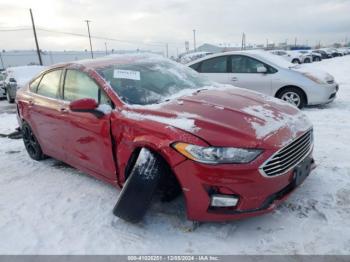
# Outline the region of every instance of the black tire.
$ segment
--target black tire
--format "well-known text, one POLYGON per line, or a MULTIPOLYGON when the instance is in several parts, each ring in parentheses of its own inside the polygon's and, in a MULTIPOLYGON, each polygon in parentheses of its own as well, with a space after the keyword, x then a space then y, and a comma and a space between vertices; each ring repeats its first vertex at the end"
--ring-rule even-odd
POLYGON ((316 62, 322 61, 321 60, 321 58, 320 57, 316 57, 312 60, 316 62))
POLYGON ((163 159, 146 148, 142 148, 134 166, 120 194, 117 202, 113 210, 113 214, 129 222, 136 223, 142 219, 148 208, 160 182, 162 175, 166 170, 166 166, 163 161, 163 159))
POLYGON ((12 99, 8 90, 6 90, 6 97, 7 101, 11 104, 14 103, 15 100, 13 98, 12 99))
POLYGON ((290 103, 295 105, 296 106, 300 109, 301 109, 306 106, 307 100, 304 92, 300 89, 296 87, 287 87, 285 88, 284 88, 280 91, 277 93, 276 97, 290 103), (293 94, 299 97, 299 104, 295 104, 290 101, 286 100, 285 97, 289 94, 293 94))
POLYGON ((300 64, 301 63, 300 60, 296 59, 293 59, 292 62, 294 64, 300 64))
POLYGON ((30 126, 25 122, 23 122, 21 130, 22 132, 22 136, 25 147, 30 157, 35 160, 38 161, 45 159, 46 157, 43 153, 41 147, 30 126))
POLYGON ((304 63, 311 63, 311 60, 308 58, 307 57, 304 61, 304 63))

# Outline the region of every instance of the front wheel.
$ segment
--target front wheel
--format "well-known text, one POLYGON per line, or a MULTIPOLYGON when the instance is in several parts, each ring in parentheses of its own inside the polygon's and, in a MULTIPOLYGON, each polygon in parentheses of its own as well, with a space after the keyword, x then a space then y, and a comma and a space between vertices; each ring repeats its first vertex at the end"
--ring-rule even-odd
POLYGON ((278 93, 277 97, 299 108, 299 109, 303 108, 306 104, 306 99, 304 93, 299 89, 294 87, 284 88, 281 92, 278 93))
POLYGON ((167 170, 160 157, 149 150, 145 148, 142 148, 134 166, 120 194, 117 202, 113 210, 113 214, 129 222, 136 223, 140 221, 145 214, 151 202, 153 196, 158 186, 163 175, 167 170))
POLYGON ((31 158, 38 161, 45 159, 45 155, 43 153, 39 143, 37 139, 32 131, 31 127, 26 123, 24 122, 22 126, 22 136, 23 140, 26 150, 31 158))
POLYGON ((7 100, 10 104, 14 103, 14 99, 13 98, 12 99, 8 90, 6 90, 6 96, 7 100))

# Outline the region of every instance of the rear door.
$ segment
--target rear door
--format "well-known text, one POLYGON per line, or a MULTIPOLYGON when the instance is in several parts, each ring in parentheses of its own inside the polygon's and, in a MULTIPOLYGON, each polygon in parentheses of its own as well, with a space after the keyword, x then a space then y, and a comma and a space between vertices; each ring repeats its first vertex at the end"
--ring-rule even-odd
POLYGON ((228 73, 228 58, 227 54, 222 56, 214 57, 215 58, 210 58, 192 66, 190 67, 194 69, 211 80, 217 82, 227 84, 231 84, 230 77, 227 73, 228 73))
POLYGON ((28 100, 28 112, 29 112, 27 121, 33 130, 42 148, 44 153, 61 160, 64 160, 64 156, 63 145, 65 141, 64 138, 64 125, 65 117, 62 113, 62 109, 64 104, 60 97, 60 89, 62 81, 62 69, 57 69, 48 72, 40 78, 36 79, 31 85, 31 95, 28 100))
POLYGON ((232 55, 229 60, 229 69, 230 73, 228 74, 232 84, 236 86, 249 89, 270 95, 272 95, 272 84, 273 74, 277 71, 265 63, 258 60, 248 56, 244 55, 232 55), (266 73, 258 73, 257 68, 262 66, 266 67, 267 71, 266 73))
POLYGON ((65 78, 63 88, 63 99, 67 102, 67 106, 65 112, 67 118, 65 130, 65 138, 66 136, 65 148, 68 163, 81 169, 98 176, 102 176, 110 180, 116 180, 116 168, 112 151, 112 142, 110 133, 111 125, 110 120, 111 112, 106 112, 104 116, 99 118, 92 114, 87 112, 73 112, 69 110, 69 102, 79 99, 86 98, 92 98, 105 107, 112 106, 110 101, 104 92, 92 78, 85 73, 74 69, 66 69, 65 78))

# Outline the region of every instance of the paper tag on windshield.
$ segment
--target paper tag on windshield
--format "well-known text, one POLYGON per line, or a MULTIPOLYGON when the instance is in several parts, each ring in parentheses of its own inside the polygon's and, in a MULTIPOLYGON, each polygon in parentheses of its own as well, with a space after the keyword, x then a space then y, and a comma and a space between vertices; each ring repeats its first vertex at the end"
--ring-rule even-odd
POLYGON ((115 78, 124 79, 136 80, 140 80, 140 72, 138 71, 127 70, 115 69, 113 73, 113 77, 115 78))

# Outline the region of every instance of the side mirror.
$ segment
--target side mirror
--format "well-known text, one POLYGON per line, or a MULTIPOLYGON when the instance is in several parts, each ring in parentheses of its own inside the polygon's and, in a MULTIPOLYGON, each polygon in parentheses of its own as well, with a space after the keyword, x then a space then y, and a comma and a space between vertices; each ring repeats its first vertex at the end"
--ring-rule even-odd
POLYGON ((264 66, 258 66, 257 69, 257 73, 267 73, 267 68, 264 66))
POLYGON ((105 115, 103 111, 98 110, 98 104, 95 99, 87 98, 83 98, 85 99, 80 99, 72 101, 69 105, 70 110, 74 112, 82 112, 91 113, 97 117, 98 118, 99 118, 105 115))

